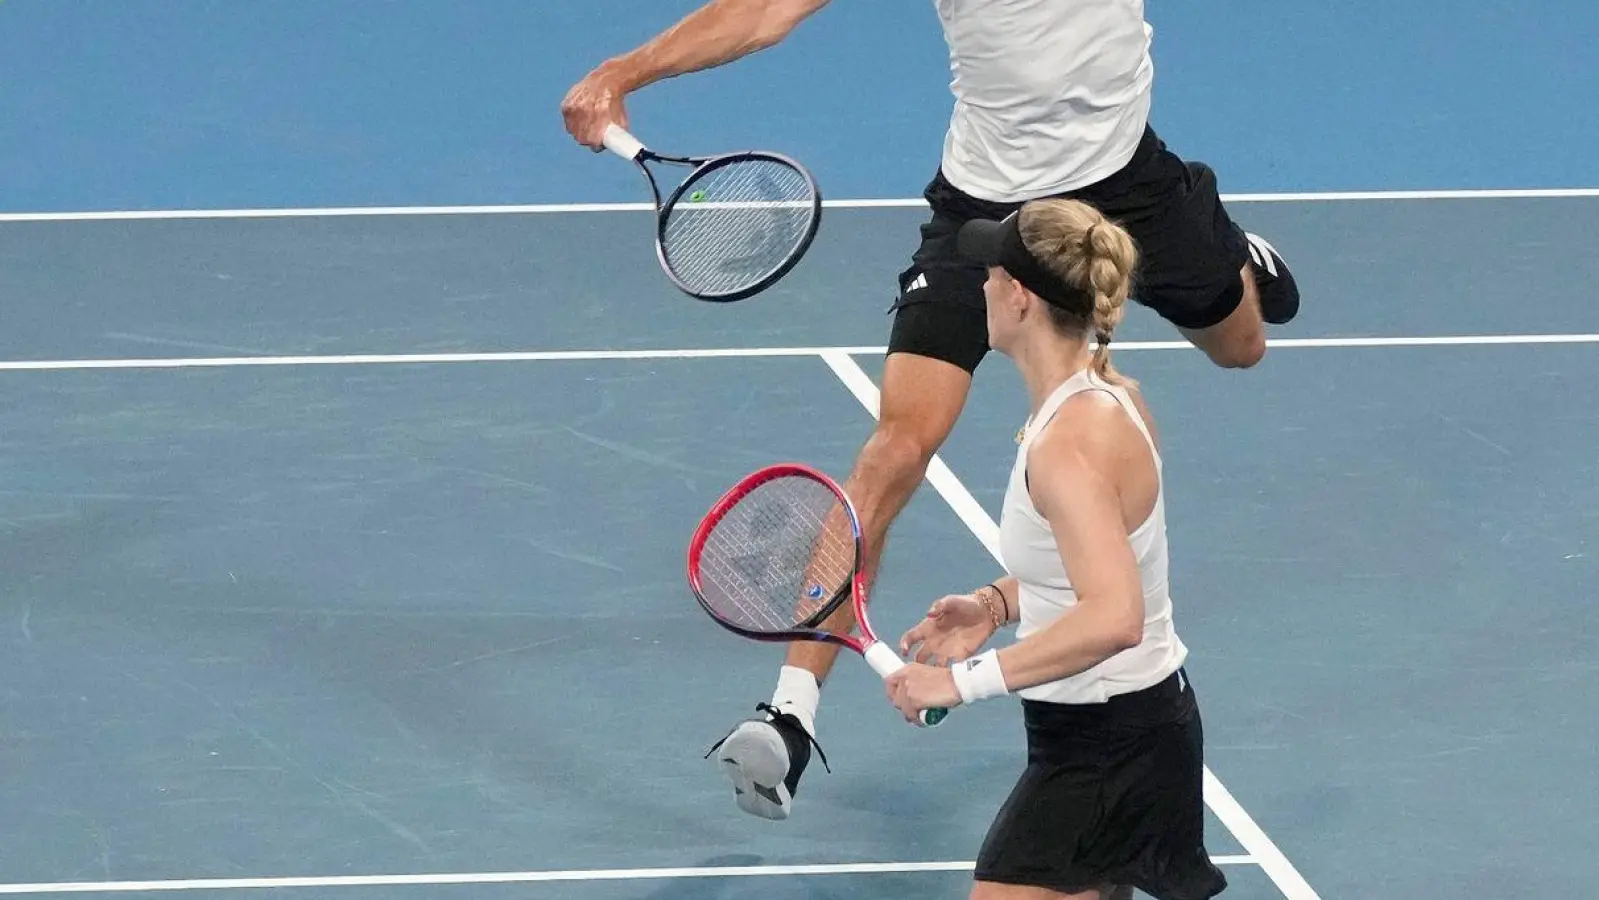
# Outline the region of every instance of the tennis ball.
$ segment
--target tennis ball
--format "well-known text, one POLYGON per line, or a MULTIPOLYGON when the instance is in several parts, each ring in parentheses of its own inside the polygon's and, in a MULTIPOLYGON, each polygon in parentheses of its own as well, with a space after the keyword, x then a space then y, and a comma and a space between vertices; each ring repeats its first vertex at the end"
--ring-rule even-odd
POLYGON ((706 195, 703 190, 696 190, 690 194, 690 202, 700 202, 704 200, 706 195))

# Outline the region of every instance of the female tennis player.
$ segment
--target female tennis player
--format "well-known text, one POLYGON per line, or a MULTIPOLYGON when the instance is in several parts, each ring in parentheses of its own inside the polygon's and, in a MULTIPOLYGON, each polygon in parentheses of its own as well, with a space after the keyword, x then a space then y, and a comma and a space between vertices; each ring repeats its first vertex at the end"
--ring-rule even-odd
POLYGON ((1123 313, 1138 255, 1128 233, 1083 202, 1052 199, 1029 202, 1001 222, 977 220, 964 225, 957 240, 961 255, 986 266, 987 325, 992 346, 1014 361, 1029 391, 1031 415, 1021 433, 999 525, 1002 556, 1007 575, 969 595, 943 597, 900 642, 911 664, 886 680, 887 697, 909 719, 924 709, 1019 694, 1026 728, 1029 763, 989 831, 977 859, 973 900, 1124 900, 1137 888, 1160 900, 1203 900, 1227 887, 1203 845, 1202 720, 1182 667, 1187 653, 1174 628, 1168 585, 1161 461, 1152 420, 1131 382, 1111 368, 1108 345, 1123 313), (1000 627, 1018 622, 1016 643, 973 656, 1000 627))

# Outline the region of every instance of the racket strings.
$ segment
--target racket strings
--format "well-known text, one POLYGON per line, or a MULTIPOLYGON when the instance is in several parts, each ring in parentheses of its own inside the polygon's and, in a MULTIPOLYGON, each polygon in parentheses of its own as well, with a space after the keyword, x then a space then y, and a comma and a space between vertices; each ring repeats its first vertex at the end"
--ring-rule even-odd
POLYGON ((791 476, 764 483, 743 497, 719 520, 708 535, 700 556, 701 593, 719 616, 744 629, 775 632, 790 630, 813 618, 854 575, 856 542, 852 524, 835 494, 819 481, 791 476))
POLYGON ((707 294, 727 294, 755 285, 781 269, 805 243, 814 217, 814 188, 802 172, 777 160, 749 159, 713 168, 696 177, 667 212, 660 243, 668 266, 691 290, 707 294))

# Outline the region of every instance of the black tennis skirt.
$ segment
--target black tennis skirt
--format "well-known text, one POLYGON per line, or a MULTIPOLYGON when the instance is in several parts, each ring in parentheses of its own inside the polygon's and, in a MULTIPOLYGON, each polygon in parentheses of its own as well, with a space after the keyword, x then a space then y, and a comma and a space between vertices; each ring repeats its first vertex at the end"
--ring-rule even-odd
POLYGON ((1212 864, 1204 844, 1202 718, 1185 673, 1181 670, 1154 686, 1098 704, 1071 705, 1022 700, 1028 744, 1028 765, 991 826, 977 859, 975 877, 980 881, 1042 887, 1068 893, 1129 884, 1159 900, 1208 900, 1227 887, 1225 875, 1212 864))

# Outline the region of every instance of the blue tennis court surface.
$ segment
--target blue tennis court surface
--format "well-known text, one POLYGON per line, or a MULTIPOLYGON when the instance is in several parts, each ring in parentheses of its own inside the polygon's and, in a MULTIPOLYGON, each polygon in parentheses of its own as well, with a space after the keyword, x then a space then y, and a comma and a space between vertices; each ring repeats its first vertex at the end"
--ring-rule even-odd
MULTIPOLYGON (((975 847, 1023 761, 1014 705, 963 710, 935 731, 906 728, 867 667, 845 658, 826 690, 819 725, 832 773, 814 759, 789 822, 744 817, 703 753, 771 691, 778 656, 714 628, 682 581, 687 534, 721 490, 758 465, 794 458, 842 475, 869 429, 889 303, 922 209, 829 207, 815 249, 781 286, 741 305, 698 304, 672 292, 651 257, 647 214, 621 211, 73 217, 71 211, 638 201, 636 174, 563 144, 554 103, 584 67, 689 8, 689 3, 394 5, 283 3, 261 13, 7 0, 0 4, 0 68, 19 89, 0 99, 6 185, 0 249, 0 894, 243 896, 632 900, 966 896, 975 847)), ((1177 611, 1206 720, 1211 846, 1239 898, 1583 897, 1599 879, 1592 781, 1599 765, 1593 586, 1599 573, 1599 422, 1587 397, 1599 374, 1597 198, 1426 197, 1237 203, 1234 214, 1284 250, 1306 290, 1305 311, 1252 372, 1217 370, 1144 309, 1130 312, 1117 364, 1143 383, 1166 443, 1177 611)), ((1202 43, 1237 48, 1230 21, 1266 7, 1248 2, 1215 21, 1155 8, 1168 138, 1212 158, 1230 191, 1578 187, 1599 183, 1588 155, 1570 152, 1597 120, 1468 101, 1436 84, 1352 110, 1347 94, 1321 105, 1331 125, 1284 92, 1319 90, 1363 30, 1303 2, 1270 8, 1304 49, 1302 66, 1264 88, 1297 110, 1254 143, 1203 118, 1185 99, 1244 90, 1202 43), (1545 155, 1508 150, 1510 126, 1551 137, 1545 155), (1483 127, 1478 157, 1436 145, 1483 127)), ((913 196, 927 176, 947 107, 933 13, 891 15, 836 3, 793 50, 660 94, 728 107, 636 105, 668 135, 777 144, 811 160, 834 197, 913 196), (909 137, 868 156, 804 118, 839 112, 876 47, 921 78, 872 103, 909 137), (762 89, 816 101, 783 125, 756 102, 762 89)), ((954 478, 924 485, 893 531, 875 606, 880 630, 897 636, 936 596, 992 578, 988 540, 1026 402, 1008 362, 995 356, 981 368, 966 415, 940 458, 954 478)), ((1571 88, 1542 55, 1594 30, 1599 15, 1571 4, 1558 37, 1475 2, 1446 24, 1453 37, 1436 70, 1477 97, 1571 88), (1498 81, 1455 58, 1493 34, 1529 65, 1498 81)), ((1397 77, 1421 66, 1363 48, 1397 77)), ((1366 67, 1346 90, 1378 92, 1366 67)))

